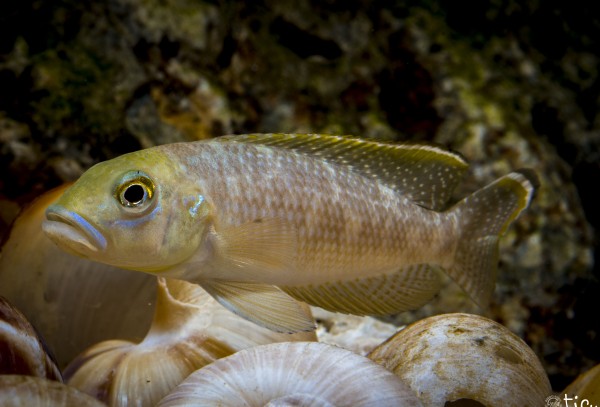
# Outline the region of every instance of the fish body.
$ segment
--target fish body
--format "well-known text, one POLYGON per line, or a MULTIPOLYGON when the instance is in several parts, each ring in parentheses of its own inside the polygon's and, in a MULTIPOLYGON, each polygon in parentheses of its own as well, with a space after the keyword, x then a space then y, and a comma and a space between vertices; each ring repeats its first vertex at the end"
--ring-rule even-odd
POLYGON ((511 173, 448 209, 448 199, 468 167, 462 156, 431 145, 384 143, 340 136, 271 134, 224 137, 207 141, 165 145, 125 155, 92 167, 48 211, 44 231, 60 246, 80 256, 116 266, 198 283, 227 308, 257 323, 282 332, 311 329, 313 324, 296 299, 334 311, 366 315, 385 315, 413 309, 427 302, 440 289, 439 272, 444 270, 460 284, 475 301, 485 306, 493 291, 497 258, 497 240, 510 223, 528 204, 535 189, 535 175, 529 170, 511 173))

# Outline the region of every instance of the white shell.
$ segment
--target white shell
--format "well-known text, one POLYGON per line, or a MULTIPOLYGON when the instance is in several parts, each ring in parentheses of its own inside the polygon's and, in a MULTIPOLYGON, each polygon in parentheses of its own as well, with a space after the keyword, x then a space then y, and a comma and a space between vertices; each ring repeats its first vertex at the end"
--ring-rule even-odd
POLYGON ((443 407, 445 403, 461 399, 476 401, 486 406, 543 406, 545 398, 552 394, 548 378, 538 358, 528 345, 502 325, 481 316, 466 314, 443 314, 415 322, 386 341, 370 353, 369 358, 384 366, 404 380, 419 396, 424 405, 434 407, 443 407))
POLYGON ((60 367, 64 367, 72 358, 90 345, 109 338, 121 337, 138 340, 146 333, 152 318, 155 293, 156 278, 142 273, 121 270, 70 255, 57 248, 42 232, 41 226, 46 208, 66 190, 66 185, 41 196, 18 217, 0 255, 0 293, 19 309, 41 334, 54 354, 60 367))
POLYGON ((61 383, 37 377, 13 375, 0 376, 0 406, 6 407, 101 407, 105 405, 93 398, 75 389, 61 383))
POLYGON ((404 383, 388 371, 364 357, 331 345, 309 342, 296 342, 265 345, 241 351, 231 356, 217 361, 195 372, 161 401, 158 406, 277 406, 420 406, 418 399, 404 383))
POLYGON ((155 316, 149 332, 140 343, 118 340, 105 341, 91 347, 71 363, 65 371, 65 378, 69 384, 113 406, 152 406, 194 371, 218 359, 229 355, 242 348, 259 344, 285 340, 315 340, 314 332, 291 335, 277 333, 260 327, 233 314, 225 309, 197 285, 181 281, 159 279, 155 316), (231 339, 226 335, 238 328, 240 332, 231 339))

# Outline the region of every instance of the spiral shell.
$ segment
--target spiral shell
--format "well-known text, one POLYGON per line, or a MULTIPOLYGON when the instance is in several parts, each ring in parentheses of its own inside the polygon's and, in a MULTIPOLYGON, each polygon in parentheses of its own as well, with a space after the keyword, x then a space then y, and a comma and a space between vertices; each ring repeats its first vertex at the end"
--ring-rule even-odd
POLYGON ((548 378, 534 352, 519 338, 502 325, 481 316, 466 314, 444 314, 421 320, 410 325, 376 348, 369 354, 369 358, 382 365, 404 380, 419 396, 424 405, 444 407, 445 403, 460 400, 476 401, 486 406, 542 406, 546 397, 552 394, 548 378))
MULTIPOLYGON (((314 339, 314 335, 304 334, 293 336, 274 333, 237 317, 220 321, 219 316, 214 310, 223 308, 197 285, 175 280, 165 280, 160 278, 154 320, 145 338, 139 343, 121 340, 109 340, 91 347, 71 363, 65 371, 65 378, 69 384, 113 406, 153 405, 194 371, 220 358, 230 355, 239 349, 233 346, 250 346, 276 340, 300 338, 304 340, 314 339), (246 340, 221 338, 219 334, 230 331, 226 326, 232 320, 246 340), (258 330, 264 333, 253 336, 252 332, 258 330), (252 337, 259 338, 259 342, 252 342, 252 337)), ((225 309, 223 315, 233 315, 225 309)))
POLYGON ((23 315, 4 298, 0 296, 0 375, 10 374, 35 376, 54 380, 63 381, 58 368, 49 353, 42 339, 23 315))
POLYGON ((196 405, 201 406, 343 406, 421 406, 420 402, 409 388, 391 373, 364 357, 334 346, 313 342, 297 342, 264 345, 241 351, 233 355, 215 362, 193 373, 157 405, 163 407, 196 405))
POLYGON ((75 389, 58 382, 38 377, 14 375, 2 375, 0 378, 0 405, 4 407, 70 407, 74 406, 81 407, 101 407, 105 405, 90 396, 75 389))

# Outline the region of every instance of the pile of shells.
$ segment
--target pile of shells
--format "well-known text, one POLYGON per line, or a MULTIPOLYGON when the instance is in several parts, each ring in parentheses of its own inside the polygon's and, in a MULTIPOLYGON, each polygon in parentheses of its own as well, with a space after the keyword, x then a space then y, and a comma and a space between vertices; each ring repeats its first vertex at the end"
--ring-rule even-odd
MULTIPOLYGON (((542 405, 548 397, 554 397, 547 376, 534 352, 519 338, 503 326, 481 316, 465 314, 444 314, 418 321, 395 334, 371 351, 367 357, 337 346, 318 342, 315 333, 281 334, 257 326, 224 309, 197 285, 119 270, 70 256, 56 249, 40 231, 45 208, 62 193, 63 187, 42 196, 18 218, 0 256, 0 308, 0 406, 68 405, 151 406, 213 405, 228 406, 426 406, 473 405, 493 406, 542 405)), ((564 392, 593 400, 597 396, 600 366, 579 379, 564 392)))

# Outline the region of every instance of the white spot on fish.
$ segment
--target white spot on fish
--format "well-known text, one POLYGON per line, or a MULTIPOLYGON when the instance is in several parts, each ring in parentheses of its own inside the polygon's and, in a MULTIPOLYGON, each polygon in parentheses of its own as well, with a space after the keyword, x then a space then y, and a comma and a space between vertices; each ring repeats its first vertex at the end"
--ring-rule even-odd
MULTIPOLYGON (((198 195, 196 199, 193 200, 195 201, 188 211, 192 217, 196 217, 201 206, 205 199, 202 195, 198 195)), ((187 207, 188 203, 189 202, 184 202, 187 207)))

